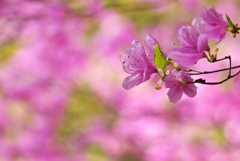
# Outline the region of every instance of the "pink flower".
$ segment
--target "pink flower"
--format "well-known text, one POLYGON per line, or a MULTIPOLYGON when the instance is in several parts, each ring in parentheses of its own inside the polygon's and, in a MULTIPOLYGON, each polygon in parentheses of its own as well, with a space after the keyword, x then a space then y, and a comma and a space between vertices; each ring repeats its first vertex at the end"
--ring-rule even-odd
POLYGON ((201 10, 201 18, 195 18, 192 23, 193 27, 189 26, 185 26, 181 27, 178 31, 178 40, 181 46, 182 47, 176 48, 174 48, 169 51, 168 56, 170 58, 179 64, 188 67, 192 65, 196 64, 197 61, 202 58, 205 57, 205 51, 209 51, 208 41, 211 40, 218 40, 218 43, 223 39, 226 34, 226 30, 228 26, 227 22, 223 20, 222 14, 217 13, 213 6, 208 8, 202 7, 201 10))
POLYGON ((198 28, 196 28, 189 26, 185 26, 181 27, 178 31, 178 40, 181 46, 181 47, 171 49, 168 54, 169 59, 170 58, 179 64, 185 66, 189 66, 193 65, 200 59, 205 57, 205 52, 203 51, 208 51, 209 49, 208 42, 208 38, 206 34, 200 32, 200 27, 202 26, 202 22, 200 20, 196 20, 198 25, 198 28))
POLYGON ((192 23, 195 26, 193 27, 189 26, 185 26, 181 27, 178 31, 178 33, 177 37, 179 42, 181 46, 186 47, 192 47, 197 49, 198 51, 209 50, 209 48, 207 44, 207 37, 202 30, 203 26, 203 21, 200 20, 202 19, 194 19, 192 23))
POLYGON ((185 71, 178 71, 174 70, 173 72, 166 76, 164 81, 165 83, 165 87, 170 89, 167 94, 169 98, 170 101, 174 103, 178 102, 181 98, 184 92, 187 96, 191 97, 194 97, 197 93, 197 87, 193 84, 184 84, 181 82, 180 81, 188 82, 192 82, 193 80, 190 76, 185 73, 183 72, 185 71))
POLYGON ((227 22, 223 20, 223 15, 217 12, 213 6, 208 8, 202 7, 200 12, 201 18, 206 22, 205 26, 204 24, 205 32, 208 36, 208 39, 211 40, 218 40, 218 43, 224 38, 226 34, 226 30, 228 26, 228 24, 227 22))
POLYGON ((188 67, 192 66, 192 65, 196 64, 197 61, 202 58, 205 57, 205 53, 203 52, 199 52, 195 49, 190 47, 181 47, 179 48, 173 48, 173 49, 169 51, 168 56, 170 58, 179 64, 185 67, 185 68, 188 67))
POLYGON ((157 43, 157 40, 152 37, 151 35, 147 35, 145 44, 140 43, 136 40, 133 40, 131 44, 132 44, 133 47, 128 49, 121 57, 124 71, 130 74, 132 74, 131 75, 125 78, 123 82, 123 88, 127 89, 128 90, 148 80, 152 74, 157 72, 157 70, 153 62, 154 54, 154 48, 157 43))

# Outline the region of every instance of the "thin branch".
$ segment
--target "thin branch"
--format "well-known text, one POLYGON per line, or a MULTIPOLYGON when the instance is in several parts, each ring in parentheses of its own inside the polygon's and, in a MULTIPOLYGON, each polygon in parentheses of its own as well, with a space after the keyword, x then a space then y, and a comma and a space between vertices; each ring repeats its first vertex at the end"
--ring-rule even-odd
MULTIPOLYGON (((208 74, 215 73, 223 71, 229 70, 231 68, 224 68, 222 69, 211 71, 207 71, 201 72, 194 70, 190 69, 190 70, 184 72, 197 72, 195 73, 187 73, 190 75, 197 75, 208 74)), ((231 67, 232 70, 233 69, 240 68, 240 65, 236 66, 231 67)))
POLYGON ((232 67, 231 56, 228 56, 230 68, 229 71, 229 76, 231 76, 231 71, 232 67))
POLYGON ((204 84, 209 85, 214 85, 221 84, 232 78, 233 78, 239 74, 240 72, 239 70, 236 74, 228 76, 227 78, 219 82, 207 82, 203 79, 198 79, 193 82, 187 82, 187 84, 196 83, 204 84))
POLYGON ((207 74, 214 73, 226 70, 230 70, 229 71, 227 78, 221 81, 217 82, 206 82, 206 80, 201 78, 196 80, 193 82, 187 82, 187 84, 193 83, 197 83, 209 85, 214 85, 221 84, 232 78, 233 78, 239 74, 240 73, 240 69, 236 74, 232 75, 231 76, 231 71, 232 69, 240 67, 240 66, 238 66, 232 67, 231 56, 227 56, 221 59, 215 60, 214 61, 214 62, 221 61, 227 59, 229 59, 229 66, 231 67, 218 70, 205 72, 199 72, 195 70, 191 70, 191 69, 188 71, 192 71, 197 72, 199 73, 188 74, 190 75, 194 75, 207 74))
POLYGON ((239 68, 240 66, 240 65, 238 66, 236 66, 232 67, 231 56, 227 56, 221 59, 216 60, 213 62, 221 61, 227 59, 229 59, 229 66, 230 66, 229 68, 225 68, 217 70, 211 71, 206 71, 202 72, 195 70, 191 69, 187 70, 184 71, 186 72, 196 72, 194 73, 187 73, 190 75, 195 75, 208 74, 215 73, 227 70, 229 70, 229 76, 231 76, 231 70, 237 68, 239 68))
POLYGON ((213 63, 216 62, 221 61, 227 59, 229 59, 230 56, 226 56, 223 58, 214 60, 213 63))
POLYGON ((187 70, 183 70, 186 72, 190 72, 203 73, 203 72, 191 69, 187 70))

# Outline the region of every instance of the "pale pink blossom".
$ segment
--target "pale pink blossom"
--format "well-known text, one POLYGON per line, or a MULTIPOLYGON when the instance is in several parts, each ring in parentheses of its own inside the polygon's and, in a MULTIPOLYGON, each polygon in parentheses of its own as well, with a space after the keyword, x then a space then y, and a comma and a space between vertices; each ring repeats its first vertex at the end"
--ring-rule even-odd
POLYGON ((207 23, 203 26, 205 27, 205 32, 208 36, 208 40, 218 40, 218 43, 224 38, 226 34, 226 30, 228 26, 228 23, 223 19, 223 15, 217 12, 213 6, 208 8, 202 7, 200 12, 201 18, 207 23))
POLYGON ((202 22, 203 23, 200 19, 194 20, 195 27, 187 26, 185 26, 181 27, 178 31, 178 35, 177 35, 179 43, 180 43, 181 47, 176 47, 172 49, 168 52, 168 57, 170 58, 179 64, 185 66, 190 66, 196 64, 196 62, 200 59, 205 57, 205 51, 206 51, 210 50, 208 44, 208 38, 206 34, 202 31, 203 26, 202 22))
POLYGON ((121 55, 122 62, 124 71, 131 75, 125 78, 123 82, 123 88, 127 89, 128 90, 148 80, 152 74, 157 72, 157 68, 156 67, 153 63, 154 52, 154 48, 157 43, 157 40, 152 37, 151 38, 151 34, 146 37, 146 41, 144 45, 136 40, 132 40, 132 45, 133 47, 128 49, 125 53, 121 55))
POLYGON ((167 75, 164 81, 165 83, 165 87, 170 89, 167 94, 171 102, 176 103, 180 100, 184 92, 187 96, 191 97, 194 97, 197 93, 197 87, 193 84, 182 84, 184 83, 180 81, 188 82, 192 82, 193 80, 190 76, 185 73, 183 72, 185 71, 177 71, 175 70, 168 75, 167 75))

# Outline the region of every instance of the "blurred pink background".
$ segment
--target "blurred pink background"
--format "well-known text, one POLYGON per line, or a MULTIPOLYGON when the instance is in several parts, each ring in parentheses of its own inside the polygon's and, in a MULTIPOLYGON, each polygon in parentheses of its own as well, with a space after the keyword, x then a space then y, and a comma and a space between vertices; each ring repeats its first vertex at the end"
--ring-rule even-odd
MULTIPOLYGON (((155 86, 158 80, 154 76, 148 81, 128 91, 122 88, 122 81, 127 75, 123 70, 119 57, 129 46, 133 39, 143 40, 149 32, 159 41, 163 52, 167 52, 177 41, 177 29, 183 25, 190 25, 192 20, 199 16, 200 6, 209 7, 214 5, 218 12, 223 14, 227 13, 234 23, 240 22, 239 13, 240 1, 234 0, 209 1, 204 0, 81 0, 1 0, 0 5, 0 125, 0 161, 240 161, 240 101, 239 97, 240 79, 232 79, 221 85, 211 86, 197 84, 198 94, 195 98, 183 97, 176 105, 168 101, 166 88, 155 90, 155 86)), ((239 65, 240 37, 233 38, 231 34, 227 35, 219 45, 219 58, 232 55, 233 65, 239 65)), ((213 64, 201 60, 193 68, 200 71, 211 70, 229 67, 228 60, 213 64)), ((217 74, 201 76, 210 81, 218 81, 223 79, 227 76, 227 72, 221 72, 217 74)))

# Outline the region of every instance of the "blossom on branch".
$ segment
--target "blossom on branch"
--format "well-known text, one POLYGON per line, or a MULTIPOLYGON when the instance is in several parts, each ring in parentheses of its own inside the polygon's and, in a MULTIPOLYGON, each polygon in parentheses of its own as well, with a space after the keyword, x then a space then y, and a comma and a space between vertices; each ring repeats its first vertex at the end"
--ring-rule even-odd
POLYGON ((213 40, 218 40, 217 44, 218 43, 223 39, 226 34, 226 30, 228 26, 227 22, 223 20, 223 16, 217 12, 216 11, 214 7, 210 7, 208 8, 202 7, 201 10, 201 18, 195 18, 192 22, 192 26, 184 26, 179 29, 177 38, 181 47, 171 49, 168 54, 169 59, 170 58, 181 65, 188 67, 189 67, 195 64, 200 59, 205 57, 205 51, 209 51, 210 49, 208 45, 208 41, 213 40))
POLYGON ((123 82, 123 88, 127 89, 128 90, 148 80, 152 74, 157 72, 157 68, 154 64, 154 48, 156 44, 158 44, 157 40, 152 37, 151 35, 147 35, 145 43, 141 43, 136 40, 133 40, 131 44, 132 44, 132 47, 128 49, 125 53, 121 55, 121 59, 123 68, 126 73, 131 74, 131 75, 125 78, 123 82))
POLYGON ((164 80, 166 89, 167 88, 171 88, 170 89, 167 94, 171 102, 176 103, 180 100, 184 92, 187 96, 191 97, 194 97, 197 93, 197 87, 193 84, 186 84, 186 82, 191 82, 194 80, 182 70, 180 71, 175 70, 170 73, 170 74, 166 76, 164 80))
POLYGON ((218 43, 224 38, 226 34, 226 30, 228 26, 228 23, 224 20, 223 19, 223 15, 217 12, 213 6, 208 8, 202 7, 200 13, 201 17, 205 22, 204 26, 205 30, 205 32, 208 36, 208 40, 218 40, 217 44, 218 43))
POLYGON ((170 50, 168 54, 169 59, 170 58, 179 64, 185 66, 189 66, 193 65, 200 59, 205 57, 205 51, 208 51, 209 49, 208 43, 208 39, 207 35, 199 31, 202 26, 202 21, 199 20, 197 20, 198 28, 196 28, 189 26, 185 26, 181 27, 178 31, 178 35, 177 35, 179 43, 180 43, 181 47, 177 47, 170 50))

